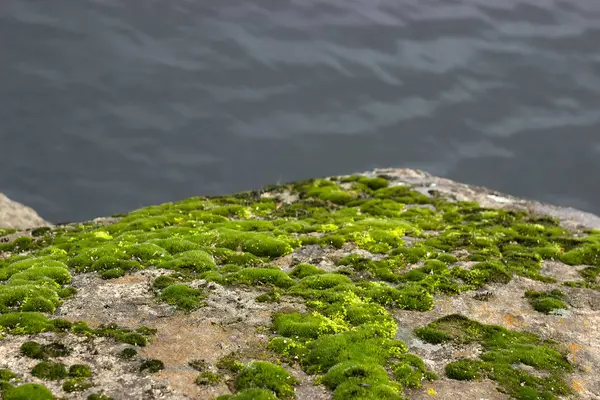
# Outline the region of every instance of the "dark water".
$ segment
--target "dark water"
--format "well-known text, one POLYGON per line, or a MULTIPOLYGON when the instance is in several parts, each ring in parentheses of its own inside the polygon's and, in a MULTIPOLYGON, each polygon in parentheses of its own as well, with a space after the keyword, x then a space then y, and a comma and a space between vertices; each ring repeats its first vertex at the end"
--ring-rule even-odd
POLYGON ((226 0, 0 0, 0 191, 37 209, 46 218, 55 221, 80 220, 201 194, 222 194, 295 179, 361 171, 377 167, 416 167, 436 174, 520 195, 600 213, 600 2, 596 0, 438 0, 226 0))

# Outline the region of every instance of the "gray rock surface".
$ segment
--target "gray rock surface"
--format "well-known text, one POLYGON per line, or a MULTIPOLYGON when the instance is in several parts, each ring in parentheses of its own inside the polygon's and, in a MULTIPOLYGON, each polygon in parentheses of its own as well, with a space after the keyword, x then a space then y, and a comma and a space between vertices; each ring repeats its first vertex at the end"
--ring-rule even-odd
POLYGON ((26 229, 44 226, 50 226, 49 222, 45 221, 42 217, 38 215, 36 211, 29 207, 10 199, 2 193, 0 193, 0 227, 7 228, 26 229))

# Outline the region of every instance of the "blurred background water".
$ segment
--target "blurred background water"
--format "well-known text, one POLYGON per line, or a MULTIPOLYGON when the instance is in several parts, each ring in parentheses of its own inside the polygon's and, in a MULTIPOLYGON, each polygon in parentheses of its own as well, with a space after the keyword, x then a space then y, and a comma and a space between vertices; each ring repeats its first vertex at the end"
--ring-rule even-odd
POLYGON ((224 0, 1 0, 0 5, 0 191, 35 208, 44 217, 54 222, 83 220, 201 194, 223 194, 304 178, 358 172, 376 167, 410 167, 522 196, 600 213, 600 2, 596 0, 224 0))

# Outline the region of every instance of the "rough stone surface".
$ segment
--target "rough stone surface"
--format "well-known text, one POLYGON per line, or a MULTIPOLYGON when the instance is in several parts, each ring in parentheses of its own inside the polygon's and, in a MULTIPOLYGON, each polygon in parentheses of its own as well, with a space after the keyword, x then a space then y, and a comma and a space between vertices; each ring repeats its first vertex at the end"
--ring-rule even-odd
MULTIPOLYGON (((193 383, 198 374, 189 364, 189 360, 202 360, 211 365, 232 352, 243 353, 245 362, 266 353, 271 317, 274 312, 289 310, 306 311, 305 303, 297 298, 284 296, 276 303, 260 303, 255 300, 262 290, 224 286, 201 280, 189 284, 208 293, 205 306, 190 313, 183 313, 157 299, 151 283, 156 277, 171 274, 169 270, 150 268, 110 280, 101 280, 96 273, 74 274, 72 285, 78 293, 59 307, 54 315, 72 321, 86 320, 91 326, 113 323, 132 329, 142 325, 157 329, 156 337, 135 356, 134 360, 149 358, 164 361, 165 369, 154 374, 140 373, 133 362, 120 359, 116 354, 128 346, 103 338, 88 339, 71 334, 44 333, 26 336, 7 336, 0 339, 0 368, 8 368, 28 382, 41 383, 65 399, 83 399, 99 390, 94 388, 78 393, 65 393, 60 385, 31 377, 30 370, 37 361, 19 355, 19 345, 28 340, 49 343, 56 340, 73 349, 70 355, 58 359, 68 365, 84 363, 92 367, 94 383, 113 399, 175 399, 209 399, 232 392, 226 376, 216 385, 200 386, 193 383)), ((475 292, 494 294, 484 301, 477 299, 473 290, 454 296, 436 296, 434 309, 426 312, 391 310, 399 326, 396 338, 405 342, 410 352, 421 357, 429 368, 439 375, 441 379, 424 383, 423 388, 407 390, 406 395, 412 399, 504 400, 510 397, 499 391, 496 382, 488 380, 463 382, 444 377, 444 366, 449 362, 468 357, 477 357, 482 351, 479 345, 427 344, 416 337, 413 331, 445 315, 459 313, 485 324, 494 324, 515 330, 523 330, 569 345, 569 359, 577 368, 568 378, 571 386, 581 399, 600 399, 600 380, 597 371, 600 366, 600 291, 561 286, 561 282, 582 280, 578 272, 583 266, 569 266, 557 261, 545 260, 541 273, 555 278, 558 282, 550 284, 516 276, 507 284, 489 284, 475 292), (534 310, 523 295, 526 290, 550 290, 559 287, 569 298, 569 310, 561 314, 543 314, 534 310)), ((368 176, 386 175, 394 185, 411 184, 425 194, 436 191, 456 200, 475 201, 486 207, 519 210, 556 217, 568 229, 600 228, 600 217, 576 210, 539 203, 433 176, 422 171, 405 169, 380 169, 364 174, 368 176)), ((382 257, 347 243, 342 249, 309 245, 270 262, 288 273, 298 263, 310 263, 326 271, 338 271, 336 261, 350 253, 378 261, 382 257)), ((0 195, 0 226, 23 228, 47 225, 34 211, 0 195)), ((322 385, 315 384, 315 377, 304 373, 299 365, 284 365, 301 381, 296 389, 296 398, 302 400, 331 400, 333 395, 322 385)), ((119 219, 99 219, 95 223, 110 224, 119 219)), ((288 195, 281 201, 294 203, 296 197, 288 195)), ((463 262, 459 265, 468 270, 474 263, 463 262)), ((408 265, 407 270, 420 266, 408 265)), ((464 249, 454 253, 459 256, 464 249)), ((412 238, 406 238, 409 246, 412 238)))
POLYGON ((4 194, 0 193, 0 227, 20 229, 26 229, 44 226, 50 226, 50 224, 38 215, 36 211, 29 207, 10 199, 4 194))

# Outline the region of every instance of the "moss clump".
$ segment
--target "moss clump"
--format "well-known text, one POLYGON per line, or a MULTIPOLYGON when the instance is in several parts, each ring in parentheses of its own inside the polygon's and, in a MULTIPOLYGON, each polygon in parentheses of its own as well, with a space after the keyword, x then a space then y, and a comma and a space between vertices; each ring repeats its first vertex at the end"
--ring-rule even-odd
POLYGON ((116 324, 111 324, 101 325, 95 329, 90 328, 85 322, 78 322, 71 327, 71 332, 84 335, 95 336, 109 337, 119 342, 140 346, 144 346, 148 343, 149 339, 156 331, 152 329, 143 327, 138 328, 134 331, 118 327, 116 324))
POLYGON ((205 371, 200 374, 199 374, 195 380, 195 384, 202 386, 208 385, 212 385, 217 383, 220 382, 220 377, 216 374, 212 372, 208 371, 205 371))
POLYGON ((8 369, 0 369, 0 381, 3 381, 7 382, 17 377, 18 376, 8 369))
POLYGON ((179 309, 185 311, 192 311, 201 307, 203 303, 203 299, 206 297, 205 293, 199 289, 192 288, 184 284, 174 284, 165 288, 162 292, 160 296, 161 299, 169 304, 174 305, 179 309))
POLYGON ((142 362, 139 368, 140 373, 141 372, 146 370, 151 373, 155 373, 159 371, 164 369, 164 364, 162 361, 155 359, 147 359, 142 362))
POLYGON ((446 365, 445 370, 446 375, 451 379, 460 380, 468 380, 481 379, 485 374, 487 368, 488 370, 488 365, 484 362, 480 360, 466 359, 462 359, 446 365))
POLYGON ((235 384, 237 389, 241 391, 254 388, 271 390, 276 394, 277 398, 286 399, 294 398, 294 390, 293 386, 297 384, 298 380, 291 375, 286 369, 264 361, 254 361, 246 365, 242 370, 236 379, 235 384))
POLYGON ((308 276, 322 274, 326 273, 326 271, 322 270, 311 264, 303 263, 295 266, 289 274, 289 276, 293 278, 300 279, 304 278, 308 276))
POLYGON ((165 288, 178 282, 178 280, 171 276, 167 275, 163 276, 160 276, 153 280, 152 286, 156 289, 165 289, 165 288))
POLYGON ((44 345, 38 343, 33 341, 29 341, 21 344, 20 350, 21 354, 28 357, 36 359, 46 359, 52 357, 62 357, 67 355, 71 352, 67 347, 59 343, 52 343, 44 345))
POLYGON ((0 237, 2 237, 16 232, 17 230, 13 228, 0 228, 0 237))
POLYGON ((48 331, 52 331, 56 330, 54 322, 42 314, 33 312, 18 312, 12 313, 0 314, 0 332, 4 331, 13 334, 33 334, 48 331))
POLYGON ((93 386, 88 380, 84 378, 79 377, 77 378, 72 378, 65 381, 62 386, 63 390, 68 393, 83 391, 88 389, 93 386))
POLYGON ((564 255, 560 258, 563 262, 569 265, 581 265, 600 266, 600 244, 585 244, 577 247, 564 253, 564 255))
POLYGON ((30 284, 20 284, 13 286, 0 286, 0 312, 5 313, 9 313, 15 311, 38 312, 45 312, 52 313, 61 302, 55 291, 49 288, 30 284))
POLYGON ((265 303, 276 302, 280 299, 282 292, 279 290, 270 290, 256 297, 256 301, 265 303))
POLYGON ((286 273, 278 269, 270 268, 246 268, 238 272, 230 275, 226 277, 226 282, 233 284, 262 285, 268 284, 283 288, 288 288, 296 283, 286 274, 286 273))
POLYGON ((163 262, 158 265, 159 268, 163 268, 177 270, 200 273, 215 269, 216 267, 213 257, 209 254, 201 250, 191 250, 179 253, 171 259, 163 262))
POLYGON ((528 300, 531 305, 535 310, 543 313, 548 314, 560 309, 567 309, 568 307, 564 301, 566 296, 560 291, 555 289, 555 290, 548 291, 544 292, 528 291, 525 292, 525 296, 528 300))
POLYGON ((240 371, 244 368, 244 364, 240 362, 239 354, 232 352, 218 360, 216 364, 217 368, 231 371, 235 373, 240 371))
POLYGON ((461 344, 479 341, 484 350, 479 360, 464 359, 449 363, 446 367, 447 376, 454 379, 467 380, 486 377, 497 381, 508 394, 518 399, 530 399, 534 398, 555 399, 563 395, 571 394, 572 390, 564 380, 565 373, 570 372, 572 367, 559 347, 554 343, 542 340, 532 333, 511 331, 499 326, 480 324, 461 315, 453 314, 439 319, 414 332, 424 340, 434 338, 433 342, 450 341, 461 344), (527 365, 541 372, 544 377, 539 377, 516 367, 519 364, 527 365))
POLYGON ((397 380, 405 387, 412 388, 420 388, 423 380, 433 380, 437 378, 435 373, 428 371, 422 359, 412 354, 403 354, 397 357, 397 361, 392 364, 391 367, 397 380))
POLYGON ((274 315, 273 324, 276 331, 282 336, 307 339, 315 339, 323 335, 336 333, 341 330, 345 330, 345 327, 336 326, 336 323, 330 319, 318 313, 310 314, 304 314, 297 312, 293 313, 287 313, 274 315))
POLYGON ((57 380, 62 379, 68 376, 67 370, 64 364, 50 361, 43 361, 34 366, 31 372, 33 376, 37 377, 44 380, 57 380))
POLYGON ((137 350, 133 348, 129 347, 124 349, 118 353, 118 357, 123 360, 129 360, 136 356, 137 356, 137 350))
POLYGON ((3 394, 3 400, 51 400, 55 399, 51 391, 42 385, 38 384, 25 384, 5 390, 3 394))
POLYGON ((69 372, 68 373, 70 377, 79 378, 84 378, 91 377, 92 373, 89 367, 89 366, 82 364, 74 364, 69 368, 69 372))

